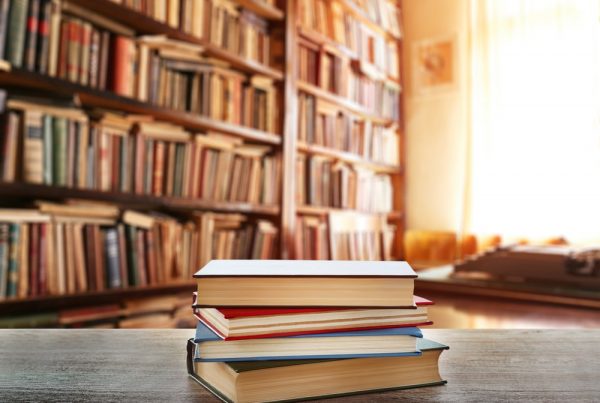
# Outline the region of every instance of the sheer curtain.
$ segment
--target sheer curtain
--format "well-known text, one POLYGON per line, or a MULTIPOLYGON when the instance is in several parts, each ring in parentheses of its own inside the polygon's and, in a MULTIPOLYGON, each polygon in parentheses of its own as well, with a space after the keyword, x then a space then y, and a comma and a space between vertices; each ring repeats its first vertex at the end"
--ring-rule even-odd
POLYGON ((517 237, 543 238, 562 235, 575 242, 600 240, 600 25, 598 0, 471 0, 471 69, 470 80, 471 102, 471 127, 464 223, 464 231, 479 234, 498 233, 508 238, 517 237))

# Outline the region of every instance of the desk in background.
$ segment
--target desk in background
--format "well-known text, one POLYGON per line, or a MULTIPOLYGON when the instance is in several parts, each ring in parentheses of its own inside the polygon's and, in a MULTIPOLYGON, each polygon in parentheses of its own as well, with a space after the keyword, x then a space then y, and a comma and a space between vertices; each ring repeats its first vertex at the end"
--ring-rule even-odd
POLYGON ((501 282, 488 282, 451 278, 452 266, 445 266, 417 272, 419 276, 415 284, 415 294, 435 301, 435 305, 430 308, 430 316, 434 322, 434 328, 594 328, 600 328, 600 294, 587 291, 573 292, 567 295, 560 289, 553 289, 525 284, 509 284, 501 282))

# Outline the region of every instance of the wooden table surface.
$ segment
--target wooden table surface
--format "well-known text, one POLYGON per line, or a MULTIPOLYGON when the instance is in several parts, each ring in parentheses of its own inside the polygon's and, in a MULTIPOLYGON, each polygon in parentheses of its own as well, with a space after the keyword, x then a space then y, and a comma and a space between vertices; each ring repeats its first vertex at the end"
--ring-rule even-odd
MULTIPOLYGON (((212 402, 218 400, 187 376, 185 362, 186 339, 194 334, 192 330, 0 330, 0 402, 26 401, 201 401, 212 402)), ((425 337, 450 345, 450 349, 442 354, 440 371, 449 384, 442 386, 332 399, 326 402, 401 401, 526 401, 555 400, 564 402, 600 400, 600 330, 571 331, 567 330, 450 330, 424 329, 425 337)))

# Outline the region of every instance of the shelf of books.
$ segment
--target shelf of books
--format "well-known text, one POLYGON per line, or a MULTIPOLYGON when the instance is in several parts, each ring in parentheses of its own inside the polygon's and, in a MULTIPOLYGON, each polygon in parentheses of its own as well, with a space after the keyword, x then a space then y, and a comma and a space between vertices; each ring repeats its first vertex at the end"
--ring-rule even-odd
MULTIPOLYGON (((404 224, 403 181, 403 147, 401 111, 402 93, 400 66, 401 44, 401 24, 399 3, 386 0, 300 0, 293 2, 295 22, 292 28, 297 56, 287 62, 294 63, 297 73, 295 84, 298 122, 295 131, 294 204, 297 217, 294 223, 296 256, 315 258, 331 257, 332 226, 336 219, 348 221, 348 214, 379 216, 389 223, 386 228, 377 227, 382 239, 395 232, 395 242, 380 242, 391 250, 383 251, 382 256, 400 257, 404 224)), ((354 226, 357 232, 371 231, 366 227, 354 226)), ((349 231, 353 226, 346 222, 343 226, 349 231)), ((352 248, 360 243, 350 242, 352 248)), ((360 255, 350 250, 350 255, 360 255)))
MULTIPOLYGON (((67 310, 111 304, 118 324, 129 319, 121 300, 191 290, 191 274, 210 259, 303 257, 330 258, 331 217, 342 212, 381 216, 395 232, 395 247, 380 256, 400 258, 403 226, 403 143, 401 113, 402 92, 400 69, 400 6, 393 0, 145 0, 0 0, 0 309, 12 315, 50 311, 68 319, 81 315, 67 310), (302 248, 319 252, 302 255, 295 252, 302 248)), ((102 307, 88 313, 90 317, 106 315, 102 307)))

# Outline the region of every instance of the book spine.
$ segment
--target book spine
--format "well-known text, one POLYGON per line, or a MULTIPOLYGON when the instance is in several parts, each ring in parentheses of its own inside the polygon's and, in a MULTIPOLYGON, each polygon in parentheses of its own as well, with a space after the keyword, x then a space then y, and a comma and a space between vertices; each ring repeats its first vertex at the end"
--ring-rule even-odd
POLYGON ((9 13, 8 32, 6 44, 6 59, 15 67, 21 67, 23 64, 25 44, 25 37, 27 28, 26 24, 27 20, 28 0, 12 0, 9 13))
POLYGON ((94 227, 91 225, 85 225, 83 229, 84 233, 85 253, 88 284, 88 289, 91 291, 96 291, 98 288, 96 284, 95 271, 95 260, 94 231, 94 227))
POLYGON ((44 115, 42 121, 43 163, 43 183, 47 185, 53 185, 53 133, 52 135, 53 121, 52 116, 48 115, 44 115))
POLYGON ((80 25, 80 49, 79 74, 79 83, 85 86, 89 85, 90 57, 90 52, 92 31, 92 27, 90 23, 85 22, 80 25))
POLYGON ((94 88, 98 87, 100 55, 100 50, 101 36, 100 32, 96 29, 92 28, 90 43, 89 58, 89 76, 88 80, 90 87, 94 88))
POLYGON ((67 122, 65 118, 59 117, 53 117, 53 141, 52 143, 53 159, 52 165, 53 169, 53 185, 66 186, 66 163, 67 129, 67 122))
POLYGON ((146 258, 146 251, 145 238, 144 234, 145 230, 137 231, 136 238, 136 253, 138 265, 137 267, 138 271, 138 275, 139 285, 144 286, 148 285, 148 274, 146 258))
POLYGON ((116 36, 114 44, 114 54, 112 71, 113 77, 113 83, 112 90, 116 93, 120 95, 129 97, 133 96, 132 85, 134 80, 133 73, 133 66, 135 62, 135 47, 132 40, 123 36, 116 36))
POLYGON ((61 42, 62 33, 61 30, 61 12, 59 0, 49 0, 50 4, 49 32, 48 51, 47 71, 50 76, 54 77, 58 75, 59 55, 59 46, 61 42))
POLYGON ((7 278, 7 282, 6 297, 17 297, 19 274, 19 262, 20 240, 20 225, 16 223, 10 224, 9 237, 9 246, 7 278))
POLYGON ((36 55, 38 34, 39 22, 38 18, 40 7, 40 0, 29 0, 29 7, 26 26, 27 26, 25 53, 25 61, 24 59, 25 68, 32 71, 35 69, 36 61, 36 55))
POLYGON ((42 117, 39 113, 32 111, 25 111, 25 129, 24 144, 24 181, 31 183, 43 183, 43 151, 42 128, 42 117))
POLYGON ((36 52, 36 69, 40 74, 48 74, 49 55, 50 29, 52 9, 52 4, 51 0, 44 0, 40 7, 40 15, 38 27, 38 42, 36 52))
POLYGON ((7 28, 8 24, 9 10, 10 0, 0 0, 0 59, 5 59, 5 51, 6 47, 5 46, 7 35, 7 28))
POLYGON ((39 270, 37 291, 38 289, 38 295, 44 296, 48 294, 49 268, 48 250, 50 247, 49 242, 49 238, 48 233, 50 229, 50 225, 47 223, 41 223, 39 226, 39 250, 38 254, 39 262, 38 270, 39 270))
POLYGON ((8 264, 9 266, 9 224, 4 223, 0 223, 0 299, 6 298, 7 294, 8 264))
POLYGON ((116 228, 109 228, 105 230, 105 257, 107 269, 107 282, 108 288, 117 288, 122 287, 119 263, 119 253, 118 234, 116 228))
POLYGON ((34 297, 39 295, 39 249, 40 245, 39 238, 40 228, 40 224, 31 224, 30 231, 29 260, 30 258, 29 283, 29 296, 34 297))
POLYGON ((68 40, 66 45, 68 50, 67 53, 67 77, 69 81, 76 83, 79 81, 79 71, 81 47, 81 40, 82 22, 79 20, 73 19, 69 21, 68 36, 68 40))
POLYGON ((17 298, 26 298, 28 293, 29 285, 29 224, 25 223, 21 225, 21 241, 19 247, 19 271, 17 285, 18 283, 17 292, 17 298))
POLYGON ((119 224, 117 227, 119 255, 119 264, 121 283, 122 287, 128 287, 128 275, 129 271, 127 257, 126 237, 125 232, 125 227, 123 224, 119 224))
POLYGON ((137 254, 137 240, 136 228, 130 225, 126 225, 126 236, 128 256, 128 284, 131 286, 135 286, 139 285, 138 273, 138 269, 137 265, 138 261, 137 254))

